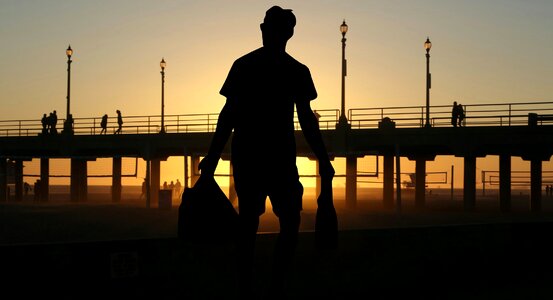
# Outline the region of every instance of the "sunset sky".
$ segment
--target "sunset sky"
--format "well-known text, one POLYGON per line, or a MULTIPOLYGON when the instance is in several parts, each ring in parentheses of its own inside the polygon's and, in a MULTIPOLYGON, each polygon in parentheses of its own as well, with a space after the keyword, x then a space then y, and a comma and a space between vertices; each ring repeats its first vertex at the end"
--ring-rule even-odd
POLYGON ((346 81, 346 108, 425 105, 425 53, 423 44, 428 36, 432 42, 430 67, 432 76, 431 105, 449 105, 456 100, 464 104, 553 101, 553 2, 549 0, 516 1, 512 0, 361 1, 345 0, 263 1, 197 1, 95 0, 51 1, 0 0, 0 94, 2 105, 0 120, 36 119, 53 110, 65 117, 67 75, 65 50, 70 43, 74 51, 71 73, 71 111, 75 117, 99 117, 106 113, 113 117, 118 108, 126 115, 160 115, 160 59, 166 59, 165 114, 209 113, 218 112, 225 100, 218 92, 234 60, 261 45, 260 24, 267 9, 273 5, 292 8, 298 20, 294 35, 288 44, 287 51, 310 68, 319 96, 312 106, 316 109, 336 109, 340 108, 341 37, 339 26, 345 18, 348 25, 346 56, 348 63, 348 75, 346 81))

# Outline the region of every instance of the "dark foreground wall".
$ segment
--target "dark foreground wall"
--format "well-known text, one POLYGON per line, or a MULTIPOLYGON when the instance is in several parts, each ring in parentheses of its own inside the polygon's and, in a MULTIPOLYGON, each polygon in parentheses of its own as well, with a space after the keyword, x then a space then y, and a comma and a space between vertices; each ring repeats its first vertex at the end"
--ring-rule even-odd
MULTIPOLYGON (((553 247, 551 242, 553 223, 532 223, 468 225, 395 229, 381 229, 340 232, 340 248, 336 251, 318 252, 313 246, 313 233, 302 233, 296 265, 296 274, 291 283, 289 293, 292 298, 345 299, 390 299, 400 297, 431 299, 551 299, 553 295, 553 247)), ((229 247, 195 246, 187 245, 176 239, 149 239, 63 244, 6 246, 0 248, 1 281, 2 292, 24 297, 32 294, 65 299, 107 298, 115 299, 230 299, 234 298, 233 249, 229 247)), ((269 272, 274 235, 259 235, 256 273, 258 296, 266 294, 266 285, 269 272)))

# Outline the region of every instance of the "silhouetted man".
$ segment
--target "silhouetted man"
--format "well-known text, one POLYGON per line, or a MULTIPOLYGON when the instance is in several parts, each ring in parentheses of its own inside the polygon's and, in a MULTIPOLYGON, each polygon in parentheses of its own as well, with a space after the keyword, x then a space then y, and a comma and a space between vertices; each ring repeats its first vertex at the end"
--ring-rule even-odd
POLYGON ((42 130, 42 134, 47 134, 48 132, 49 123, 48 125, 49 120, 46 114, 45 112, 41 120, 42 130))
POLYGON ((56 110, 55 110, 51 113, 50 118, 50 133, 55 134, 57 134, 57 123, 58 119, 56 110))
POLYGON ((62 132, 68 134, 73 134, 74 118, 73 120, 72 114, 69 114, 67 119, 65 120, 64 124, 64 128, 62 132))
POLYGON ((451 124, 454 126, 452 127, 457 127, 457 121, 459 116, 458 105, 456 101, 455 102, 454 100, 452 109, 451 124))
POLYGON ((106 134, 107 132, 108 115, 106 114, 102 117, 101 122, 101 130, 100 134, 106 134))
POLYGON ((145 177, 142 183, 141 190, 141 194, 139 199, 142 199, 146 197, 147 187, 147 182, 145 177))
POLYGON ((179 198, 180 196, 180 194, 182 186, 178 178, 177 180, 176 178, 175 189, 174 193, 176 198, 179 198))
POLYGON ((117 116, 118 129, 115 132, 115 134, 120 134, 122 131, 123 120, 122 117, 120 110, 116 110, 117 116))
POLYGON ((291 10, 274 6, 267 11, 261 27, 263 47, 253 51, 235 61, 219 94, 226 96, 226 102, 219 116, 217 127, 208 153, 199 166, 202 176, 213 176, 223 149, 232 132, 231 160, 239 206, 238 263, 239 269, 239 291, 246 296, 251 292, 254 253, 256 237, 260 215, 264 213, 266 197, 269 196, 274 212, 280 223, 280 232, 275 246, 271 295, 278 295, 283 292, 289 273, 297 242, 302 204, 303 187, 300 182, 296 162, 296 148, 294 130, 294 104, 305 137, 320 163, 319 173, 323 178, 332 179, 334 172, 321 136, 316 118, 310 106, 310 101, 318 96, 308 68, 286 53, 285 49, 288 40, 292 37, 296 20, 291 10))
POLYGON ((458 104, 457 106, 458 112, 458 126, 461 127, 463 126, 463 122, 465 118, 465 112, 462 104, 458 104))

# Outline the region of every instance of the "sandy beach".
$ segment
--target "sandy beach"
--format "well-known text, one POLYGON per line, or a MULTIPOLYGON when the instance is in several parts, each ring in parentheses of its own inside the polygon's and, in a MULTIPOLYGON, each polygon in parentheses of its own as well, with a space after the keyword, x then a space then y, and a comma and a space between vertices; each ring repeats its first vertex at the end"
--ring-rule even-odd
MULTIPOLYGON (((68 201, 68 187, 56 186, 52 188, 50 201, 38 203, 32 201, 32 194, 21 202, 0 203, 0 213, 3 224, 0 234, 0 245, 94 241, 143 238, 171 238, 177 236, 178 207, 181 199, 175 198, 172 202, 172 209, 168 210, 158 208, 158 203, 152 203, 148 209, 144 199, 140 199, 140 187, 132 186, 123 187, 122 202, 114 203, 110 201, 109 186, 90 186, 88 201, 79 203, 68 201)), ((513 191, 512 213, 499 213, 499 204, 496 190, 487 191, 486 196, 478 195, 476 212, 463 212, 462 191, 456 190, 452 201, 450 190, 433 190, 432 194, 427 195, 426 209, 419 211, 414 209, 414 190, 404 190, 402 194, 402 211, 383 209, 381 190, 374 188, 359 188, 358 200, 356 209, 346 209, 342 189, 336 188, 334 194, 334 200, 339 218, 340 230, 357 230, 406 227, 472 224, 482 224, 553 220, 553 199, 548 196, 543 196, 543 212, 539 214, 529 212, 529 190, 513 191)), ((304 208, 302 215, 301 232, 310 232, 314 231, 314 221, 316 209, 315 190, 307 188, 304 197, 304 208)), ((270 203, 267 199, 267 211, 261 218, 259 233, 271 233, 278 232, 278 221, 272 212, 270 203)))
MULTIPOLYGON (((427 199, 427 208, 421 212, 414 209, 412 193, 404 192, 402 212, 382 209, 380 191, 376 189, 360 189, 357 210, 346 210, 340 190, 335 191, 335 203, 339 217, 339 248, 332 251, 320 251, 314 247, 315 194, 310 190, 306 190, 304 210, 302 214, 301 235, 295 267, 295 275, 290 286, 290 299, 328 298, 340 299, 412 297, 430 299, 550 299, 553 293, 548 282, 553 278, 553 261, 550 254, 553 249, 546 243, 553 229, 551 199, 544 197, 544 212, 531 214, 527 209, 528 193, 523 191, 513 195, 513 213, 499 213, 496 194, 491 191, 477 199, 477 211, 468 213, 462 211, 462 194, 456 191, 452 202, 449 190, 435 190, 427 199)), ((178 200, 173 201, 172 209, 146 208, 138 189, 125 187, 121 203, 111 203, 104 188, 89 188, 89 201, 82 203, 67 202, 61 194, 47 203, 33 203, 29 198, 19 203, 9 202, 0 204, 1 232, 0 262, 4 269, 3 280, 11 290, 24 295, 36 292, 25 288, 31 284, 42 288, 41 295, 49 295, 64 299, 95 297, 111 295, 126 299, 209 299, 234 298, 233 248, 185 244, 177 238, 178 200)), ((260 300, 267 294, 266 284, 270 271, 272 248, 278 225, 268 205, 268 211, 262 218, 258 236, 256 294, 260 300)))

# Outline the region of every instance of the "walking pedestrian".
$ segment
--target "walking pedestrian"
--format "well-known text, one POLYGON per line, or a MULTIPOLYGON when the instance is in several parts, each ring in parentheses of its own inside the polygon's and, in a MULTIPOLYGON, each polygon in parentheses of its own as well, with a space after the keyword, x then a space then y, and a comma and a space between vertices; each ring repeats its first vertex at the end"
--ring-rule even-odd
POLYGON ((102 117, 101 122, 101 130, 100 134, 106 134, 107 132, 108 115, 106 114, 102 117))
POLYGON ((123 120, 122 117, 120 110, 116 110, 117 116, 118 129, 115 132, 115 134, 120 134, 122 131, 123 120))

